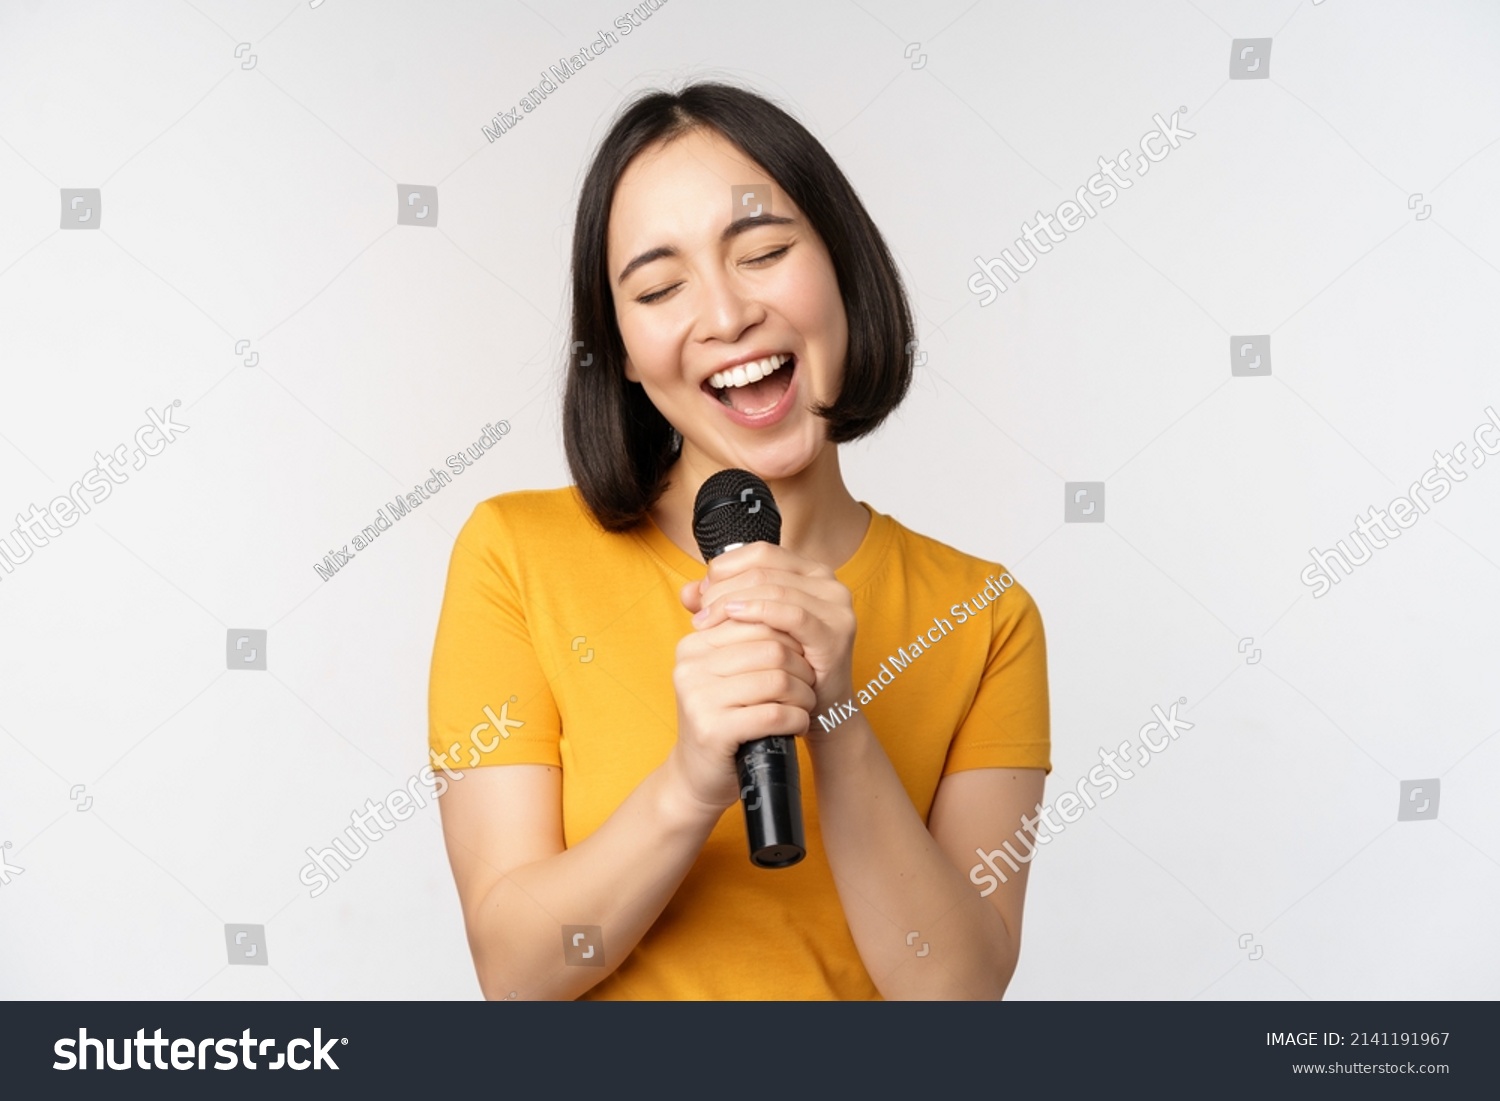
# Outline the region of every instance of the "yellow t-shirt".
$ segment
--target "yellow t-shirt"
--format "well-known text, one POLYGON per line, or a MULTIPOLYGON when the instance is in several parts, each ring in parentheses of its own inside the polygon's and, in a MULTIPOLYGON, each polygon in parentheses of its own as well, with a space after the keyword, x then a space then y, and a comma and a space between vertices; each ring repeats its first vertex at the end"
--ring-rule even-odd
MULTIPOLYGON (((676 744, 676 702, 672 679, 677 641, 694 629, 678 595, 683 584, 704 577, 707 568, 674 544, 649 518, 630 533, 606 533, 594 523, 575 487, 515 492, 482 501, 460 532, 451 563, 434 652, 430 686, 430 749, 460 767, 534 763, 562 768, 564 842, 571 847, 600 826, 676 744), (491 720, 475 747, 470 731, 491 720)), ((872 520, 857 553, 835 573, 851 592, 857 627, 851 663, 858 704, 925 822, 942 776, 975 767, 1050 768, 1049 709, 1043 624, 1033 599, 1000 565, 955 551, 866 506, 872 520)), ((797 738, 807 856, 791 868, 761 869, 750 863, 741 805, 727 807, 671 901, 629 956, 580 1000, 879 1000, 850 934, 820 838, 815 781, 805 744, 797 738)))

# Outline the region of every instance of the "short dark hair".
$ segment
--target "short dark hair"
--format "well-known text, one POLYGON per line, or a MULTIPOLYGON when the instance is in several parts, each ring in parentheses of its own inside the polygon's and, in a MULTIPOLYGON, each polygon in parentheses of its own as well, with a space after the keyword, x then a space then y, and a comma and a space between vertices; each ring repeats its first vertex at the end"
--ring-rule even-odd
POLYGON ((676 456, 672 428, 641 387, 624 377, 625 352, 615 316, 607 262, 608 216, 617 184, 630 162, 642 151, 698 130, 714 130, 760 166, 803 212, 829 252, 847 316, 849 335, 841 392, 833 403, 813 408, 828 424, 828 440, 836 444, 857 439, 875 430, 904 398, 913 379, 909 347, 915 332, 906 293, 890 251, 852 186, 817 139, 787 112, 754 92, 718 82, 697 82, 678 92, 646 91, 624 107, 599 146, 581 187, 572 246, 572 305, 570 351, 563 404, 564 446, 569 468, 584 501, 604 529, 619 532, 637 527, 666 489, 666 474, 676 456))

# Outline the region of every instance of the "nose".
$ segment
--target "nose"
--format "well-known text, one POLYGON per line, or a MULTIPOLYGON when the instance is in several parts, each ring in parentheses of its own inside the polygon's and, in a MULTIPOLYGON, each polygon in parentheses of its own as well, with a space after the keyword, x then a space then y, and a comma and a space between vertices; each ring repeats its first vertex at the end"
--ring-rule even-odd
POLYGON ((764 320, 767 313, 736 272, 717 270, 706 275, 702 285, 704 290, 700 320, 700 336, 705 339, 713 339, 729 344, 737 342, 745 331, 764 320))

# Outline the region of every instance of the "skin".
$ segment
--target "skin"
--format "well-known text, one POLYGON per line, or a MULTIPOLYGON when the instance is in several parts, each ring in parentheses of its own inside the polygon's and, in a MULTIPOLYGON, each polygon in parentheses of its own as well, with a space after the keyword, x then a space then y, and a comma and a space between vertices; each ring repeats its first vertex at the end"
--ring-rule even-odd
POLYGON ((620 178, 611 212, 606 263, 615 280, 616 317, 627 353, 625 372, 684 437, 681 455, 669 474, 670 486, 651 515, 663 532, 701 561, 690 527, 697 487, 713 472, 730 466, 750 470, 769 484, 783 517, 782 545, 754 544, 716 559, 703 583, 685 586, 680 597, 702 631, 684 639, 678 651, 679 746, 692 795, 707 808, 724 809, 739 797, 732 764, 736 747, 751 736, 796 732, 813 741, 810 716, 852 696, 850 662, 855 624, 850 595, 832 571, 854 554, 867 529, 870 517, 846 489, 824 422, 810 411, 813 403, 834 401, 842 382, 848 339, 847 321, 831 259, 824 244, 791 199, 773 185, 769 210, 791 222, 759 225, 724 241, 721 231, 735 216, 730 199, 732 181, 767 181, 768 174, 715 131, 696 131, 639 155, 620 178), (700 385, 715 370, 750 353, 788 351, 797 356, 797 404, 780 422, 767 428, 748 428, 730 419, 700 385), (704 600, 730 595, 780 597, 760 606, 756 623, 730 625, 727 609, 702 611, 704 600), (642 264, 618 279, 632 259, 665 244, 678 253, 642 264), (801 617, 796 630, 787 615, 801 617))
POLYGON ((733 756, 738 744, 770 734, 800 734, 812 759, 821 841, 859 957, 885 999, 992 999, 1002 997, 1016 964, 1029 863, 985 899, 966 876, 978 848, 993 850, 1041 800, 1041 770, 972 769, 945 777, 924 823, 864 714, 855 714, 824 736, 808 717, 848 698, 855 623, 849 591, 833 574, 860 547, 870 517, 843 485, 836 448, 807 407, 839 392, 847 349, 847 321, 827 250, 789 198, 773 186, 770 211, 792 223, 757 226, 725 242, 719 236, 732 217, 730 187, 769 180, 769 174, 713 132, 696 132, 640 154, 623 174, 613 198, 607 249, 617 318, 627 353, 626 372, 683 436, 683 450, 652 519, 686 554, 698 558, 690 518, 697 488, 725 466, 751 470, 770 485, 783 517, 782 546, 756 543, 720 556, 679 594, 695 625, 676 647, 678 741, 669 755, 594 832, 569 848, 563 842, 561 770, 540 764, 474 769, 440 797, 445 836, 482 992, 488 999, 573 999, 612 972, 649 931, 695 863, 711 831, 738 797, 733 756), (706 375, 747 352, 794 352, 802 401, 775 427, 749 430, 729 420, 699 386, 706 375), (575 924, 599 925, 607 951, 605 968, 566 966, 558 957, 558 914, 575 924), (663 245, 678 251, 616 278, 629 261, 663 245), (909 933, 916 930, 927 952, 918 957, 909 933))
POLYGON ((843 484, 837 446, 827 443, 825 423, 810 412, 813 402, 832 402, 841 388, 848 338, 847 321, 831 259, 823 243, 791 199, 772 184, 771 213, 792 218, 792 225, 764 225, 722 242, 719 234, 732 217, 731 186, 767 180, 769 174, 715 132, 696 131, 639 155, 621 176, 611 210, 607 251, 619 327, 627 353, 625 371, 684 438, 681 456, 669 473, 669 487, 652 513, 653 520, 683 551, 701 560, 690 526, 696 490, 712 473, 731 466, 752 471, 768 483, 783 516, 782 547, 835 569, 853 556, 864 536, 870 518, 843 484), (771 428, 751 429, 734 423, 701 391, 701 381, 727 362, 757 351, 787 351, 797 356, 798 407, 771 428), (631 259, 660 245, 674 246, 682 255, 645 263, 620 283, 616 277, 631 259))
MULTIPOLYGON (((692 800, 715 814, 738 799, 733 752, 744 740, 773 733, 798 733, 814 759, 823 833, 847 915, 863 953, 870 944, 866 956, 904 969, 905 955, 887 943, 890 922, 919 928, 910 890, 917 882, 959 910, 949 946, 984 975, 968 996, 999 996, 1016 964, 1024 877, 977 906, 964 875, 977 837, 1008 831, 1042 791, 1042 771, 986 769, 954 774, 941 784, 931 813, 932 833, 916 814, 885 752, 862 714, 826 733, 811 718, 852 697, 851 656, 856 627, 849 590, 832 573, 858 550, 870 519, 842 482, 837 450, 809 406, 836 398, 845 368, 849 329, 833 265, 825 246, 794 202, 772 183, 770 211, 793 221, 757 227, 724 241, 721 230, 736 216, 728 199, 733 183, 768 181, 770 175, 719 134, 704 129, 640 154, 621 177, 612 207, 607 245, 617 319, 627 354, 625 372, 683 436, 683 450, 652 518, 685 552, 700 558, 690 529, 696 488, 725 466, 748 469, 767 481, 783 515, 782 545, 755 543, 715 558, 701 583, 685 585, 680 595, 696 627, 678 646, 679 741, 672 756, 692 800), (770 429, 739 426, 701 391, 704 377, 745 353, 787 351, 795 353, 801 401, 770 429), (665 245, 677 252, 624 271, 631 260, 665 245), (894 875, 887 855, 894 849, 909 862, 894 875)), ((922 990, 923 982, 908 975, 909 986, 892 983, 892 992, 922 990)))

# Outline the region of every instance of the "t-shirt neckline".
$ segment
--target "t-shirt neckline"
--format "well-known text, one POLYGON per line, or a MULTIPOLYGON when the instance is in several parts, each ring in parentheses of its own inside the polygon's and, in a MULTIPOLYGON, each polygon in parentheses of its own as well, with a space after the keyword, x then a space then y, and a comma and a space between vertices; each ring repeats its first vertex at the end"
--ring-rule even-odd
MULTIPOLYGON (((861 543, 849 560, 835 570, 835 577, 853 592, 863 586, 873 575, 883 560, 893 532, 894 521, 863 501, 858 502, 869 514, 870 520, 861 543)), ((702 578, 705 566, 686 553, 663 532, 648 513, 635 533, 667 568, 680 575, 685 582, 702 578)))

